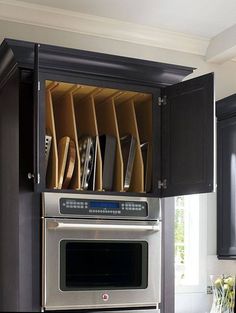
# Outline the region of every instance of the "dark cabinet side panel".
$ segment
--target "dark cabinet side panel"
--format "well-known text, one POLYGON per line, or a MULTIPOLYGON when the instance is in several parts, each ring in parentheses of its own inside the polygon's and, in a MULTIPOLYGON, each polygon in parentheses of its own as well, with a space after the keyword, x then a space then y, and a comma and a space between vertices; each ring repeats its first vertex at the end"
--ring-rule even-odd
POLYGON ((163 190, 163 197, 185 194, 192 194, 196 193, 209 192, 213 190, 213 121, 214 117, 213 110, 213 73, 180 83, 166 88, 165 93, 167 97, 167 104, 163 106, 163 139, 162 152, 163 170, 162 174, 163 179, 167 179, 167 189, 163 190))
POLYGON ((217 122, 217 152, 218 150, 217 159, 217 254, 220 256, 236 256, 236 117, 217 122))
POLYGON ((40 208, 40 194, 33 191, 34 186, 33 181, 28 179, 28 173, 33 172, 34 158, 34 151, 33 147, 34 143, 34 125, 33 86, 33 77, 32 72, 21 70, 21 75, 19 101, 19 162, 20 166, 19 197, 19 262, 19 281, 19 310, 27 312, 36 312, 40 311, 41 279, 40 275, 41 271, 41 231, 40 223, 41 219, 40 208))
POLYGON ((18 235, 19 231, 18 207, 19 197, 19 123, 18 119, 19 115, 19 86, 18 71, 16 71, 0 91, 0 311, 19 311, 19 239, 18 235))

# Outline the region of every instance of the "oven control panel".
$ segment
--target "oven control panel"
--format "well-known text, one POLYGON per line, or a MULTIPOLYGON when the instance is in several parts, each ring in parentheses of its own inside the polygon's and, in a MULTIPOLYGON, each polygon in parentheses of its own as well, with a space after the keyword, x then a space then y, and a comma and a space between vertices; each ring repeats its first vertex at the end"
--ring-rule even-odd
POLYGON ((140 217, 144 217, 148 216, 148 207, 147 202, 139 201, 118 201, 100 200, 96 200, 65 198, 60 198, 60 213, 67 215, 69 214, 74 215, 83 215, 87 216, 91 215, 113 216, 121 216, 140 217))

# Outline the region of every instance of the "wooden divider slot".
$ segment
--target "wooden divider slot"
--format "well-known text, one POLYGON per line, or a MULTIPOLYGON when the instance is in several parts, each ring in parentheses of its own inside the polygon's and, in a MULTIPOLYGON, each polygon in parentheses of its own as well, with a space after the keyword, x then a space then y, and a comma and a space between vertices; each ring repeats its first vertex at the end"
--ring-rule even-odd
MULTIPOLYGON (((94 138, 98 137, 98 130, 96 116, 94 100, 92 93, 90 95, 81 99, 81 100, 76 97, 75 98, 75 104, 74 102, 75 109, 75 113, 77 125, 78 137, 81 138, 85 136, 90 136, 94 138)), ((97 148, 96 165, 96 177, 95 188, 98 192, 102 190, 102 162, 99 141, 98 142, 97 148)))
POLYGON ((45 133, 50 136, 52 137, 51 149, 47 168, 46 179, 46 187, 50 189, 57 189, 58 187, 58 157, 57 142, 55 126, 54 113, 53 109, 52 96, 52 90, 57 86, 57 82, 52 82, 47 86, 46 91, 46 106, 45 110, 46 114, 45 119, 45 133))
POLYGON ((113 186, 113 190, 119 192, 123 191, 123 183, 124 179, 123 174, 123 165, 121 149, 120 143, 120 139, 117 120, 116 115, 115 105, 113 96, 109 97, 111 98, 106 98, 105 102, 95 103, 96 112, 98 128, 99 135, 108 135, 116 137, 116 151, 114 171, 113 186))
POLYGON ((80 190, 80 159, 78 146, 78 142, 76 122, 74 109, 73 96, 74 89, 80 88, 75 85, 72 89, 73 85, 67 84, 69 89, 65 90, 65 84, 61 84, 59 83, 57 87, 53 91, 53 104, 55 120, 55 125, 56 133, 58 144, 61 139, 66 136, 74 142, 76 151, 76 157, 74 170, 72 178, 68 188, 73 189, 80 190))
POLYGON ((120 137, 127 135, 132 135, 136 140, 136 147, 135 156, 132 173, 130 186, 128 191, 135 192, 144 192, 144 169, 141 151, 140 144, 139 134, 138 129, 134 105, 134 101, 132 99, 125 102, 117 103, 116 106, 116 111, 119 131, 120 137))

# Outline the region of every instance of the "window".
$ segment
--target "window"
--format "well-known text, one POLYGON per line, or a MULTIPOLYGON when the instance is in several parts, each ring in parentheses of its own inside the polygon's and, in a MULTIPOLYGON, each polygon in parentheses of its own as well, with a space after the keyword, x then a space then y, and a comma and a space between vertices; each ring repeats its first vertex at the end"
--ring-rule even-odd
POLYGON ((206 232, 206 220, 207 216, 206 205, 207 200, 206 195, 191 195, 187 196, 179 196, 175 198, 175 274, 176 292, 182 292, 186 293, 197 292, 204 292, 206 289, 206 251, 207 247, 206 232))

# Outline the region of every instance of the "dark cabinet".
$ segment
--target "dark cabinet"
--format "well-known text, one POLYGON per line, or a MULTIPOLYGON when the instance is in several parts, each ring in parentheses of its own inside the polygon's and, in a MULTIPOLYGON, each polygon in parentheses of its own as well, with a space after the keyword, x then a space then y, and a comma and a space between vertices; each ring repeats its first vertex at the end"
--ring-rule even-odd
POLYGON ((236 112, 235 108, 236 102, 236 96, 234 95, 217 102, 217 161, 217 236, 217 253, 219 258, 225 258, 227 259, 236 258, 236 112))
POLYGON ((191 68, 89 52, 12 40, 5 40, 1 47, 1 86, 14 71, 18 71, 19 82, 15 89, 23 98, 27 91, 31 95, 23 99, 24 104, 18 103, 20 109, 27 117, 22 117, 22 125, 19 129, 22 133, 20 149, 26 154, 21 167, 21 178, 29 188, 33 186, 35 191, 62 190, 61 184, 58 183, 60 177, 59 142, 63 137, 68 136, 74 140, 76 151, 76 161, 71 182, 63 191, 74 192, 94 192, 119 193, 133 195, 145 194, 154 197, 164 197, 195 193, 209 192, 213 190, 213 73, 182 82, 178 82, 192 72, 191 68), (99 143, 97 151, 95 174, 96 182, 87 189, 83 187, 81 181, 82 171, 80 167, 82 163, 78 145, 80 138, 86 135, 96 137, 105 133, 115 136, 117 144, 113 180, 113 186, 106 190, 102 175, 103 165, 99 143), (128 134, 132 135, 136 142, 134 163, 129 187, 124 189, 125 167, 120 138, 128 134), (52 139, 49 162, 46 166, 45 159, 45 136, 49 133, 52 139), (148 143, 148 150, 143 152, 140 145, 148 143))
POLYGON ((16 311, 40 311, 41 236, 40 232, 41 202, 41 193, 45 191, 77 193, 119 194, 133 196, 164 197, 195 193, 209 192, 213 190, 213 73, 186 81, 180 82, 194 70, 187 67, 64 48, 6 39, 0 47, 0 199, 0 225, 1 233, 0 258, 0 309, 16 311), (86 190, 81 187, 79 153, 76 144, 80 136, 88 135, 96 137, 105 133, 108 129, 117 139, 117 149, 113 187, 106 191, 102 173, 102 158, 98 149, 98 157, 96 167, 96 180, 92 187, 86 190), (75 175, 66 190, 59 188, 59 168, 58 161, 59 139, 68 136, 74 140, 77 157, 75 175), (134 167, 129 188, 124 188, 124 167, 119 139, 128 134, 132 134, 136 141, 134 167), (48 167, 45 161, 45 136, 48 132, 53 136, 51 159, 48 167), (149 146, 148 154, 143 154, 140 145, 147 142, 149 146), (18 288, 12 288, 12 282, 16 284, 18 288))
MULTIPOLYGON (((96 177, 95 187, 87 190, 97 192, 116 192, 133 195, 143 193, 153 197, 163 197, 194 193, 209 192, 213 190, 213 73, 198 78, 176 84, 179 75, 186 74, 186 68, 125 58, 42 45, 37 48, 36 72, 40 86, 38 93, 38 102, 35 107, 37 117, 35 126, 36 132, 35 142, 36 146, 35 152, 36 165, 32 170, 35 178, 36 188, 40 192, 46 189, 59 189, 58 184, 47 182, 46 175, 44 150, 45 136, 48 127, 47 120, 48 101, 44 94, 51 91, 51 99, 54 112, 55 139, 54 148, 58 147, 60 137, 68 135, 68 128, 62 126, 64 120, 68 125, 70 119, 69 114, 75 114, 75 142, 85 135, 99 136, 116 127, 117 153, 120 148, 120 156, 116 155, 113 185, 110 190, 105 189, 102 175, 103 161, 99 159, 99 145, 97 150, 96 177), (125 190, 124 186, 125 174, 122 150, 119 146, 120 137, 130 133, 136 140, 136 149, 130 187, 125 190), (68 112, 68 102, 63 94, 78 88, 74 93, 70 95, 74 112, 68 112), (142 155, 140 145, 146 142, 150 145, 146 156, 142 155), (113 106, 113 119, 111 115, 111 106, 113 106), (89 121, 84 125, 85 120, 89 121)), ((81 173, 79 165, 80 161, 78 152, 77 176, 67 190, 74 192, 86 191, 79 182, 81 173)), ((55 170, 58 166, 49 162, 49 169, 53 167, 54 172, 49 174, 56 178, 60 173, 55 170)))

